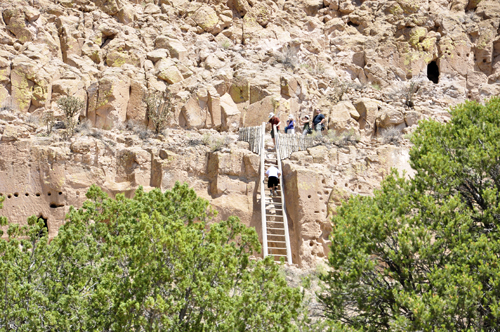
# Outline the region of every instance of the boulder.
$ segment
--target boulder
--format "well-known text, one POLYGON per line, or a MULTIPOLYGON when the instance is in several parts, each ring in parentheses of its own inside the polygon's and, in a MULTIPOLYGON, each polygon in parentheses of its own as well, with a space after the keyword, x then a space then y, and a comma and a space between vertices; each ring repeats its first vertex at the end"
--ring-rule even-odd
POLYGON ((199 100, 196 94, 192 94, 188 101, 183 105, 181 111, 181 115, 179 123, 182 127, 189 129, 194 128, 204 128, 206 125, 207 112, 205 107, 202 107, 202 101, 199 100))
POLYGON ((158 36, 155 41, 155 48, 158 49, 168 49, 171 57, 179 59, 181 61, 185 61, 187 57, 187 50, 179 40, 169 38, 165 36, 158 36))
POLYGON ((300 87, 297 80, 293 77, 289 76, 282 76, 280 80, 281 94, 282 95, 286 97, 293 97, 299 94, 300 94, 300 87))
POLYGON ((379 101, 367 98, 362 98, 357 100, 353 104, 358 112, 359 116, 358 122, 360 129, 364 130, 368 134, 373 134, 375 127, 375 122, 380 104, 382 103, 379 101))
POLYGON ((157 49, 147 53, 147 59, 151 60, 154 64, 155 63, 160 60, 168 57, 169 55, 169 51, 166 49, 157 49))
POLYGON ((421 117, 420 113, 419 113, 415 111, 409 111, 404 115, 404 119, 406 124, 406 126, 410 127, 418 124, 418 120, 419 121, 421 117))
POLYGON ((15 8, 6 9, 3 13, 3 18, 6 24, 7 29, 16 36, 17 40, 21 43, 25 43, 33 40, 34 38, 33 34, 26 25, 25 20, 25 14, 22 8, 19 7, 15 8))
POLYGON ((275 102, 276 96, 268 96, 261 100, 248 106, 248 108, 243 115, 243 126, 246 127, 257 126, 262 124, 262 122, 267 122, 269 113, 274 111, 275 102))
POLYGON ((210 113, 210 118, 207 124, 209 128, 210 126, 217 129, 221 127, 222 121, 221 105, 220 96, 216 89, 212 87, 208 89, 208 109, 210 113))
POLYGON ((171 66, 159 71, 158 70, 157 77, 165 81, 170 84, 174 84, 179 82, 183 80, 182 74, 180 72, 176 66, 171 66))
POLYGON ((378 112, 376 120, 376 124, 377 128, 387 128, 397 126, 401 124, 405 125, 405 118, 402 110, 391 107, 387 105, 383 105, 385 106, 378 112))
POLYGON ((214 9, 207 5, 203 5, 200 7, 198 7, 196 11, 192 14, 190 16, 203 31, 211 33, 217 33, 221 30, 216 29, 219 22, 218 16, 214 9))
POLYGON ((357 131, 359 130, 359 123, 356 121, 359 120, 360 116, 358 112, 354 106, 350 101, 342 101, 337 104, 333 106, 328 117, 328 128, 334 130, 338 133, 354 129, 357 131))
POLYGON ((221 114, 221 131, 227 131, 234 132, 238 131, 240 125, 240 121, 241 113, 229 94, 225 94, 220 98, 221 114))
MULTIPOLYGON (((130 98, 130 78, 111 68, 103 73, 103 77, 98 81, 98 88, 94 91, 97 93, 94 104, 89 100, 88 116, 88 117, 96 128, 110 129, 126 120, 128 103, 130 98)), ((89 93, 89 99, 93 97, 93 93, 89 93)))

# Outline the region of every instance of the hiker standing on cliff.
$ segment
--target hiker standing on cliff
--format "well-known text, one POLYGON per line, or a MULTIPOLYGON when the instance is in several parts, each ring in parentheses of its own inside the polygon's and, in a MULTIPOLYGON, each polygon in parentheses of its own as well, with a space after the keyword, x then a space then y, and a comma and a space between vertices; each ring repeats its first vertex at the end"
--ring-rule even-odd
POLYGON ((295 121, 293 115, 289 115, 288 117, 287 124, 287 129, 286 133, 291 134, 295 134, 295 121))
POLYGON ((310 127, 310 117, 309 115, 305 115, 302 121, 300 121, 300 123, 303 127, 302 131, 302 135, 305 136, 312 133, 312 131, 310 127))
POLYGON ((271 196, 275 195, 277 196, 278 194, 276 190, 278 185, 279 185, 279 177, 281 173, 278 168, 274 166, 270 166, 266 172, 265 173, 265 174, 268 179, 268 187, 270 190, 271 196))
POLYGON ((315 111, 316 114, 315 115, 313 119, 313 129, 321 134, 321 132, 324 128, 324 124, 323 124, 326 120, 325 116, 322 113, 321 115, 321 111, 318 107, 315 111))
POLYGON ((276 131, 279 132, 280 119, 272 112, 270 113, 269 114, 269 123, 271 123, 271 136, 273 140, 273 144, 275 145, 275 140, 273 126, 276 125, 276 131))

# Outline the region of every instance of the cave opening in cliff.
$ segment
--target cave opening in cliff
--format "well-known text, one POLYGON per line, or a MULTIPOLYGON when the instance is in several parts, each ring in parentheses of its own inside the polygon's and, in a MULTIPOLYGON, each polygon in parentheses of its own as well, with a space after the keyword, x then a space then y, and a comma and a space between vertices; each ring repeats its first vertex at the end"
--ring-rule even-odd
POLYGON ((48 224, 48 218, 44 218, 43 215, 40 215, 38 218, 42 220, 44 224, 43 229, 42 227, 42 231, 41 229, 38 235, 38 237, 41 237, 43 234, 43 230, 44 227, 46 229, 47 235, 49 231, 48 224))
POLYGON ((439 72, 439 68, 436 62, 437 61, 432 61, 428 64, 427 69, 427 76, 429 80, 436 84, 439 82, 439 77, 440 73, 439 72))

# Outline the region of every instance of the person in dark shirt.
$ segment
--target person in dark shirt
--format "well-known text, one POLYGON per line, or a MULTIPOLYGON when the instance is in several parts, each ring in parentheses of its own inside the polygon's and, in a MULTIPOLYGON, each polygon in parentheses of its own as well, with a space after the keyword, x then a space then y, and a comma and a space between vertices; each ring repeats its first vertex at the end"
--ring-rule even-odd
POLYGON ((273 113, 271 112, 269 115, 269 123, 271 123, 271 136, 273 140, 273 144, 275 145, 275 139, 274 135, 273 126, 276 125, 276 131, 279 132, 280 119, 273 113))
POLYGON ((316 113, 313 119, 313 129, 318 132, 320 133, 324 126, 324 122, 326 121, 325 115, 321 114, 321 110, 319 108, 315 110, 315 114, 316 113))

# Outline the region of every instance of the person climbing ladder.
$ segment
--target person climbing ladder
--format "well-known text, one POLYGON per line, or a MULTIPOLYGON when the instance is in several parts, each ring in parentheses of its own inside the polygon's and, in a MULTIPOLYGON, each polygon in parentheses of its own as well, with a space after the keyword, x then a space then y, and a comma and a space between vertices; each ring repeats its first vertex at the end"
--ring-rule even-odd
POLYGON ((271 196, 275 195, 277 196, 278 195, 276 190, 278 185, 279 185, 279 177, 281 173, 278 168, 274 166, 270 166, 265 173, 265 174, 268 179, 268 187, 270 191, 271 196))

